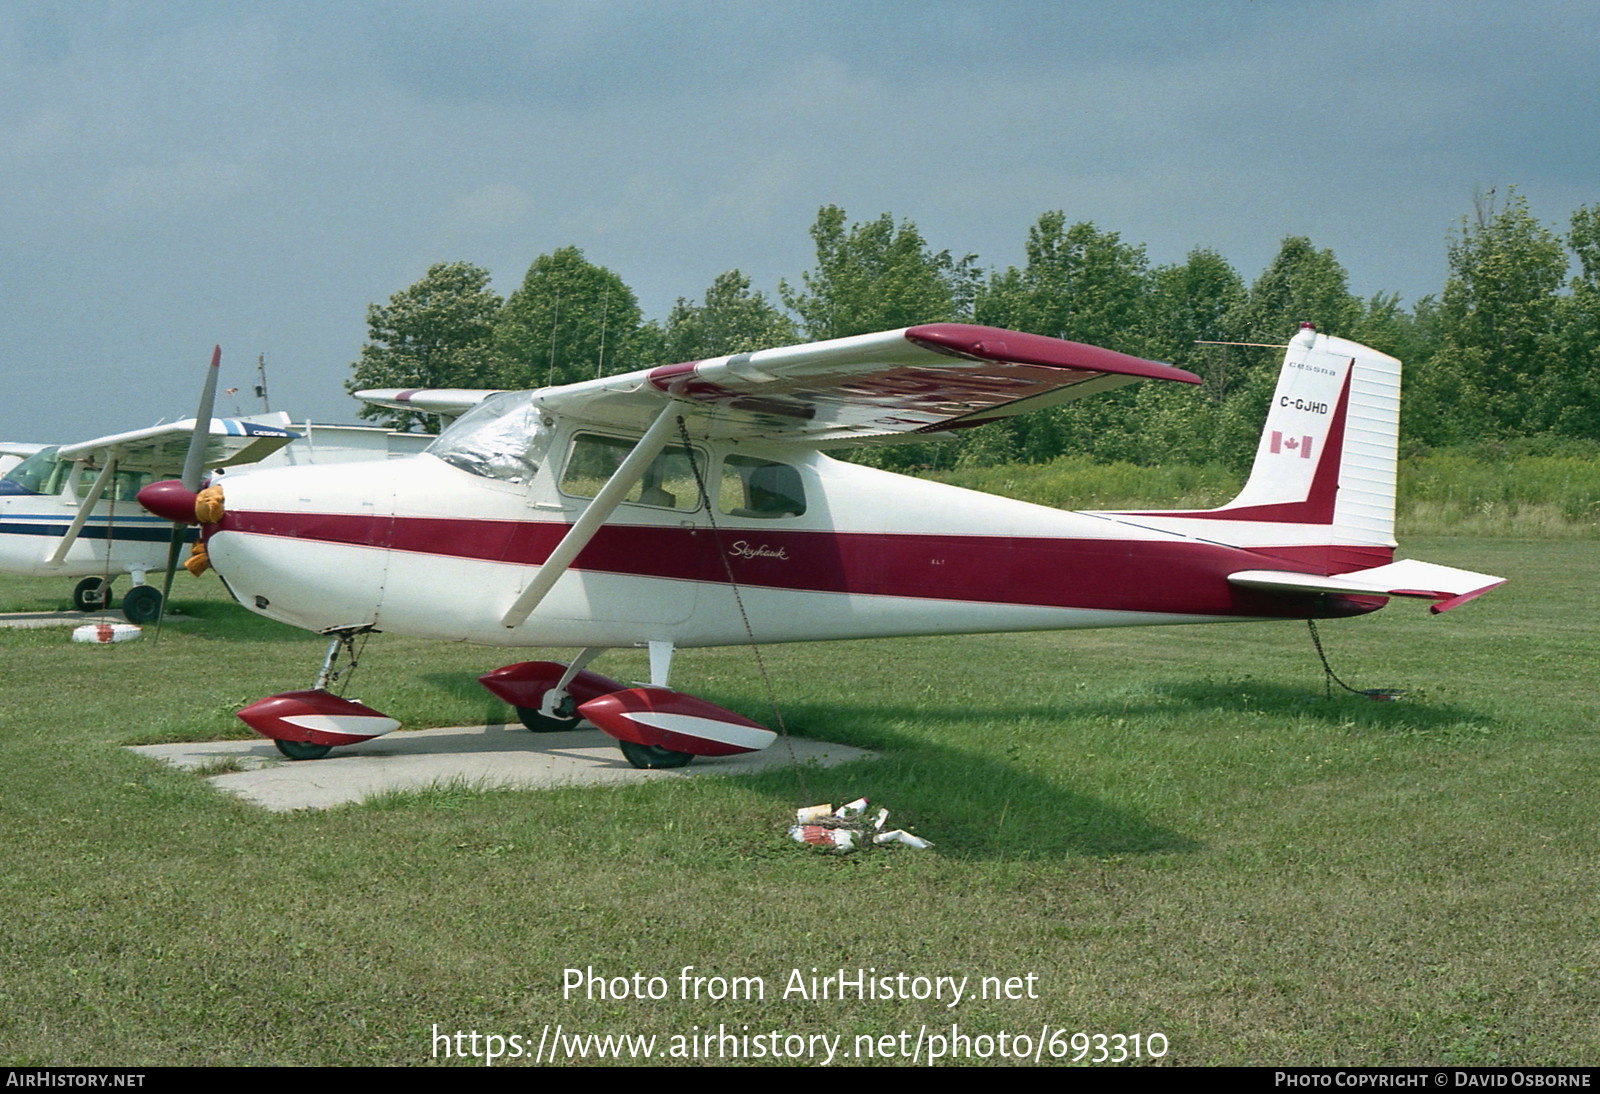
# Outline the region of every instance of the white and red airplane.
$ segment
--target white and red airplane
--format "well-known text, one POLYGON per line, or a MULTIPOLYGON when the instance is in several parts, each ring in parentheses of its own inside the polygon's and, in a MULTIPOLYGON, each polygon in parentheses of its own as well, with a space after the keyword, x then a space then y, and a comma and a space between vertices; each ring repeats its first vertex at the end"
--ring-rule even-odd
MULTIPOLYGON (((566 729, 585 718, 617 739, 630 763, 653 768, 766 747, 775 735, 755 722, 666 686, 674 649, 746 643, 1346 616, 1373 611, 1395 596, 1427 598, 1441 612, 1500 584, 1502 579, 1417 561, 1393 561, 1400 362, 1368 348, 1304 328, 1289 347, 1251 474, 1239 497, 1218 509, 1194 512, 1063 512, 830 459, 826 447, 931 437, 1147 379, 1198 383, 1191 373, 1104 349, 992 327, 931 325, 673 365, 529 392, 395 391, 359 393, 371 403, 463 414, 423 455, 390 462, 230 474, 222 513, 208 512, 202 531, 211 558, 233 596, 251 610, 331 637, 317 687, 260 700, 239 715, 293 758, 307 758, 396 729, 396 721, 328 690, 355 635, 378 630, 495 646, 579 648, 572 661, 510 664, 480 678, 533 729, 566 729), (631 688, 587 670, 601 651, 647 646, 652 684, 631 688)), ((195 494, 170 481, 145 488, 139 499, 158 516, 194 521, 195 494)))

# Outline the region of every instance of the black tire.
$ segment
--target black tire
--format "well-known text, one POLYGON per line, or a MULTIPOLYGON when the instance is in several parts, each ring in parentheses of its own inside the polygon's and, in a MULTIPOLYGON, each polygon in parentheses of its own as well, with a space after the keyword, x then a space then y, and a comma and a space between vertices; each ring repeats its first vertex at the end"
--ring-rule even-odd
POLYGON ((76 610, 86 612, 98 611, 110 606, 108 602, 111 589, 110 583, 100 577, 86 577, 76 584, 73 591, 73 603, 76 610))
POLYGON ((522 707, 514 707, 519 719, 526 729, 536 733, 549 733, 570 731, 576 729, 583 719, 575 715, 570 717, 553 717, 542 714, 536 708, 522 707))
POLYGON ((129 589, 123 598, 122 611, 129 622, 142 625, 154 622, 159 618, 162 608, 162 596, 160 590, 148 585, 139 585, 129 589))
POLYGON ((281 740, 274 739, 274 743, 279 752, 291 760, 298 761, 322 759, 331 751, 331 745, 281 740))
POLYGON ((619 739, 618 744, 624 756, 634 767, 644 769, 667 769, 678 768, 688 765, 694 758, 693 754, 674 751, 658 746, 649 746, 619 739))

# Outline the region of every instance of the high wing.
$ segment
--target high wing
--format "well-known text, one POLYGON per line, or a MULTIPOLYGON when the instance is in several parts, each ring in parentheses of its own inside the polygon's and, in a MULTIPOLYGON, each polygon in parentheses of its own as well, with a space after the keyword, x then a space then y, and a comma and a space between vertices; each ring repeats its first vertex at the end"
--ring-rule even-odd
POLYGON ((13 456, 19 458, 25 458, 35 454, 48 446, 41 444, 35 444, 11 442, 0 442, 0 456, 13 456))
MULTIPOLYGON (((59 447, 56 458, 71 462, 80 461, 101 471, 80 499, 77 514, 51 555, 51 563, 61 563, 77 539, 115 473, 122 471, 148 472, 157 477, 178 473, 184 467, 186 455, 195 431, 196 419, 192 418, 59 447)), ((213 468, 256 462, 299 437, 287 428, 288 414, 258 416, 255 420, 211 419, 203 466, 213 468), (281 424, 261 421, 262 416, 272 420, 281 419, 281 424)))
MULTIPOLYGON (((655 420, 667 398, 694 408, 690 428, 698 435, 805 444, 816 447, 877 441, 913 440, 1063 403, 1147 378, 1199 384, 1199 377, 1180 369, 1098 347, 991 327, 942 323, 670 365, 540 390, 535 397, 540 406, 577 421, 641 432, 655 420)), ((378 405, 445 413, 460 413, 495 392, 451 390, 357 391, 356 397, 378 405)))
MULTIPOLYGON (((96 466, 114 458, 120 470, 147 471, 158 476, 176 474, 181 470, 196 422, 191 418, 60 447, 58 457, 66 461, 84 460, 96 466)), ((213 418, 203 464, 206 468, 226 467, 257 462, 296 439, 299 435, 288 429, 288 414, 280 414, 281 425, 254 420, 213 418)))

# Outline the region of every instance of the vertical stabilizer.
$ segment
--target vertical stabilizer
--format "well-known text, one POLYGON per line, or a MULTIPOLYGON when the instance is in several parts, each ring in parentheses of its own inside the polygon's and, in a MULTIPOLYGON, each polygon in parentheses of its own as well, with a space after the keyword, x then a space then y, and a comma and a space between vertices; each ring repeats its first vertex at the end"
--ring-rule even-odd
POLYGON ((1215 513, 1229 518, 1333 525, 1336 544, 1393 547, 1401 362, 1357 343, 1319 334, 1306 325, 1288 347, 1249 478, 1238 497, 1215 513))
POLYGON ((1139 514, 1173 529, 1222 537, 1241 546, 1296 545, 1324 548, 1321 560, 1331 573, 1360 568, 1390 559, 1393 553, 1401 365, 1398 360, 1354 342, 1317 333, 1305 324, 1287 349, 1249 478, 1236 499, 1218 509, 1200 512, 1139 514))

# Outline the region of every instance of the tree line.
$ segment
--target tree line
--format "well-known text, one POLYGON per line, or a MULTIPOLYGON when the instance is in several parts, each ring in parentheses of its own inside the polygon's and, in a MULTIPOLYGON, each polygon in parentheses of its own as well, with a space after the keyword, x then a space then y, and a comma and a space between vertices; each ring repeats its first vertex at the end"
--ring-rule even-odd
MULTIPOLYGON (((664 319, 646 319, 626 282, 570 245, 535 259, 518 288, 503 299, 491 289, 489 272, 467 262, 437 263, 421 280, 368 310, 368 337, 347 387, 536 388, 649 366, 939 321, 975 322, 1086 342, 1178 365, 1203 377, 1202 387, 1142 383, 1087 400, 1006 420, 945 442, 863 450, 862 458, 891 467, 1041 462, 1070 451, 1144 464, 1172 458, 1244 468, 1251 457, 1282 354, 1276 349, 1218 343, 1285 344, 1302 321, 1392 354, 1407 365, 1401 437, 1409 449, 1530 439, 1546 444, 1600 439, 1600 206, 1579 208, 1561 235, 1532 216, 1523 194, 1480 194, 1447 243, 1448 275, 1442 291, 1405 308, 1393 292, 1358 299, 1334 253, 1301 236, 1287 237, 1266 269, 1250 284, 1216 251, 1197 247, 1179 264, 1151 265, 1144 246, 1058 211, 1044 213, 1029 230, 1023 266, 983 270, 976 256, 933 250, 913 223, 889 215, 852 224, 839 206, 823 206, 811 228, 816 263, 795 284, 781 279, 774 302, 737 269, 719 275, 698 302, 681 297, 664 319)), ((424 423, 419 415, 367 407, 362 413, 404 429, 424 423)))

